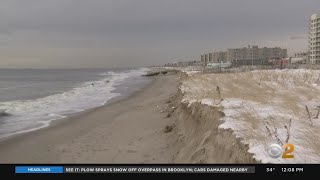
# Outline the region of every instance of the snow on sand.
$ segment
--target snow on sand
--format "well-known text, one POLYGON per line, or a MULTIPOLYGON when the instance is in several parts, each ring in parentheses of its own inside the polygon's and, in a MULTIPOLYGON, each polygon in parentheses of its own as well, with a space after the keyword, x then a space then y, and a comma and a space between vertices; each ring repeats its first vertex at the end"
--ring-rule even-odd
POLYGON ((241 138, 243 143, 249 144, 249 152, 254 154, 254 158, 264 163, 320 163, 320 121, 319 117, 320 105, 320 71, 314 70, 308 70, 296 69, 294 70, 263 70, 240 73, 224 74, 213 74, 190 76, 184 80, 181 89, 184 94, 183 102, 191 104, 197 102, 210 106, 223 106, 225 115, 219 128, 226 129, 232 129, 237 137, 241 138), (294 159, 271 158, 267 153, 267 149, 272 143, 282 144, 289 143, 293 144, 295 148, 293 152, 294 159))

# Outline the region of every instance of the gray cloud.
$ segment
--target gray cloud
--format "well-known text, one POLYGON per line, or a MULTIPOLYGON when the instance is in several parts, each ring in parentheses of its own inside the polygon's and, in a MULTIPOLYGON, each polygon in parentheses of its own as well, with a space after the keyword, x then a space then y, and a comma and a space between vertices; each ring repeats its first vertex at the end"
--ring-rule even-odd
POLYGON ((249 44, 257 44, 261 46, 284 46, 293 52, 307 49, 307 42, 305 38, 307 34, 307 25, 309 16, 319 10, 320 1, 316 0, 217 0, 92 0, 2 0, 0 8, 0 66, 11 67, 93 67, 112 65, 119 66, 139 66, 166 63, 177 59, 181 60, 197 58, 201 52, 225 49, 229 47, 236 47, 249 44), (295 40, 293 44, 290 40, 295 40))

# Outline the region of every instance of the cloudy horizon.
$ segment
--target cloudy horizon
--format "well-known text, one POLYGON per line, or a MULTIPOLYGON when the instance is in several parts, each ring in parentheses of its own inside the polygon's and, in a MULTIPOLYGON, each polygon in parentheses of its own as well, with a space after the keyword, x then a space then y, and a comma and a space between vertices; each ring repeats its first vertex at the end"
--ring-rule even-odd
POLYGON ((177 61, 184 61, 198 59, 202 53, 252 45, 288 48, 289 55, 295 52, 307 50, 308 20, 311 15, 320 11, 320 2, 315 0, 210 0, 63 0, 2 0, 0 8, 0 68, 83 68, 106 67, 133 67, 154 65, 177 61))

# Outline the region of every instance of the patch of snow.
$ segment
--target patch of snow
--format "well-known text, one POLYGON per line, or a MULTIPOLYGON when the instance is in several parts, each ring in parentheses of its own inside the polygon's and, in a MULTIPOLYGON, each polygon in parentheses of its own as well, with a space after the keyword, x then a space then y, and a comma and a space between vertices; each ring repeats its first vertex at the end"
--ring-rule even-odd
MULTIPOLYGON (((271 94, 275 91, 274 96, 266 102, 257 102, 240 98, 224 98, 220 105, 224 107, 224 111, 225 117, 222 118, 222 122, 219 128, 224 129, 232 129, 236 137, 241 138, 242 142, 249 145, 249 152, 254 154, 254 158, 264 163, 320 163, 320 157, 318 141, 320 138, 320 117, 316 118, 320 103, 319 98, 310 98, 309 94, 304 92, 317 93, 320 88, 318 81, 320 74, 319 70, 296 69, 292 70, 287 69, 285 70, 257 70, 249 72, 253 74, 252 77, 256 82, 263 81, 263 86, 269 88, 263 92, 271 94), (270 144, 278 143, 279 139, 282 143, 286 143, 288 130, 284 127, 288 126, 291 118, 291 126, 289 131, 290 137, 288 142, 294 145, 295 149, 293 153, 295 157, 292 159, 272 158, 266 153, 270 144), (296 98, 291 100, 283 98, 282 94, 289 94, 296 98), (292 105, 293 107, 282 106, 289 101, 295 101, 292 105), (310 110, 312 125, 306 111, 306 105, 310 110), (270 128, 271 136, 266 127, 270 128), (273 136, 276 133, 278 137, 273 136)), ((190 81, 184 81, 180 88, 184 95, 182 102, 186 103, 190 106, 193 103, 198 102, 205 105, 211 106, 215 106, 215 101, 211 98, 207 98, 209 93, 214 92, 215 89, 209 89, 216 87, 210 83, 214 81, 215 75, 202 75, 193 77, 190 81)), ((222 94, 228 90, 223 89, 222 94)), ((233 86, 239 89, 242 87, 233 86)))
POLYGON ((201 104, 202 104, 210 106, 214 106, 215 104, 215 103, 214 99, 208 98, 203 99, 201 100, 201 104))
POLYGON ((320 157, 318 154, 314 154, 311 149, 308 149, 310 146, 303 136, 307 133, 311 133, 307 130, 311 127, 306 123, 301 123, 301 121, 293 116, 292 113, 274 105, 265 106, 255 102, 249 101, 244 101, 241 99, 228 99, 223 102, 225 116, 223 119, 224 122, 218 127, 224 129, 232 129, 237 137, 244 138, 243 143, 249 144, 249 152, 254 154, 254 158, 263 162, 261 163, 316 163, 320 161, 320 157), (274 159, 269 156, 266 151, 269 145, 279 142, 274 138, 268 138, 269 135, 266 127, 268 123, 275 126, 268 129, 276 128, 279 139, 284 143, 287 136, 287 131, 284 127, 284 125, 289 126, 282 121, 284 120, 288 121, 292 118, 292 123, 290 129, 290 138, 289 142, 295 146, 294 154, 296 158, 290 159, 281 159, 283 158, 274 159), (257 121, 248 123, 248 119, 242 117, 243 112, 252 114, 254 117, 249 121, 257 121), (273 117, 282 122, 273 122, 269 120, 269 117, 273 117), (256 124, 255 128, 251 124, 256 124), (294 133, 299 131, 301 133, 294 133))

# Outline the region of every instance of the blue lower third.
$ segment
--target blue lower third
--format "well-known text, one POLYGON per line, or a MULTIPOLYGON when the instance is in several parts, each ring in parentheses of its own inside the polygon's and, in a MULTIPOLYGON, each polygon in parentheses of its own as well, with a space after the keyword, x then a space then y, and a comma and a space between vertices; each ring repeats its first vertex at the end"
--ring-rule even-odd
POLYGON ((15 169, 15 173, 63 173, 63 166, 16 166, 15 169))

